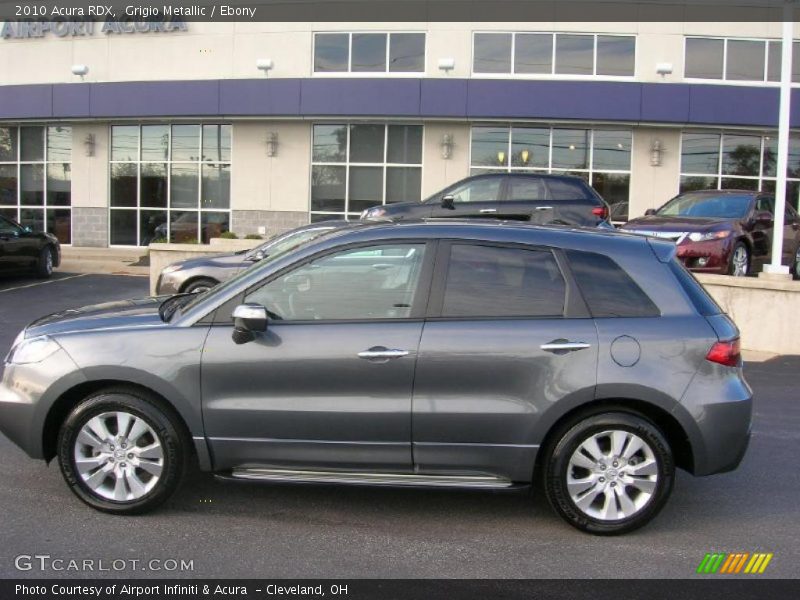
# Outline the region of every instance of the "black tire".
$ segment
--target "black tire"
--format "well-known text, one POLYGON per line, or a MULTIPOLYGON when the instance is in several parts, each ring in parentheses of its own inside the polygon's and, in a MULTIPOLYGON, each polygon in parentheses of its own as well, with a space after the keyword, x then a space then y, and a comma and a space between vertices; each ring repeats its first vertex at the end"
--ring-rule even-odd
MULTIPOLYGON (((551 506, 566 522, 582 531, 599 535, 612 535, 626 533, 643 526, 655 517, 665 504, 673 488, 675 467, 672 452, 664 436, 654 424, 641 416, 612 409, 612 411, 585 415, 564 425, 554 436, 552 444, 546 449, 543 466, 545 493, 551 506), (657 471, 654 490, 651 495, 631 516, 613 520, 597 518, 580 509, 570 494, 567 484, 568 474, 576 468, 570 464, 570 460, 582 444, 593 436, 610 430, 626 432, 636 435, 648 445, 654 456, 657 471)), ((620 484, 620 490, 627 495, 630 486, 620 484)), ((615 507, 619 509, 622 503, 614 497, 615 507)), ((596 485, 610 486, 610 483, 596 485)), ((612 498, 615 491, 610 491, 612 498)))
POLYGON ((744 274, 738 276, 745 276, 750 275, 752 263, 751 254, 747 244, 739 240, 734 246, 730 256, 728 267, 728 275, 736 275, 736 266, 734 260, 734 258, 738 252, 744 252, 746 259, 746 270, 744 274))
POLYGON ((41 278, 48 278, 53 274, 54 257, 52 248, 50 246, 46 246, 41 249, 35 269, 36 275, 41 278))
POLYGON ((213 279, 209 278, 200 278, 192 281, 184 287, 183 292, 188 293, 197 293, 206 291, 216 286, 219 282, 213 279))
MULTIPOLYGON (((124 515, 139 514, 153 510, 169 498, 177 489, 187 469, 190 452, 189 443, 176 417, 161 408, 157 402, 137 390, 119 389, 108 389, 92 395, 73 409, 61 427, 58 437, 58 459, 62 474, 71 490, 87 505, 104 512, 124 515), (118 500, 110 499, 93 490, 84 480, 76 465, 76 442, 83 427, 94 417, 111 412, 124 412, 143 420, 157 437, 163 455, 160 474, 150 490, 136 499, 118 500)), ((133 489, 129 484, 125 490, 133 493, 133 489)), ((119 457, 118 461, 125 461, 125 457, 119 457)))

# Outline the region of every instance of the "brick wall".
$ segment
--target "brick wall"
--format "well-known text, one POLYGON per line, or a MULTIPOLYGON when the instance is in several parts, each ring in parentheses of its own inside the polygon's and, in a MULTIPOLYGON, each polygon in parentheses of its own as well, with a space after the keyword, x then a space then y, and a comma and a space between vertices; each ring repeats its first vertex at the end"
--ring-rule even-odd
POLYGON ((72 245, 76 247, 108 247, 108 208, 101 208, 72 207, 72 245))
POLYGON ((308 212, 292 211, 273 211, 243 210, 233 210, 231 218, 231 230, 240 237, 250 234, 259 234, 258 228, 262 226, 266 228, 265 238, 309 223, 309 216, 308 212))

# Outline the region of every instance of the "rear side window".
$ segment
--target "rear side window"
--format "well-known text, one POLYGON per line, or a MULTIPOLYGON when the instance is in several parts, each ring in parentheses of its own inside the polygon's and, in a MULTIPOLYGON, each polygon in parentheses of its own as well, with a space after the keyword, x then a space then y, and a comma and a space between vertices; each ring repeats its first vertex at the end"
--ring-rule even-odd
POLYGON ((547 184, 548 185, 551 199, 556 200, 570 200, 587 199, 591 197, 584 186, 577 182, 557 179, 550 179, 547 184))
POLYGON ((706 316, 716 315, 722 312, 720 308, 695 278, 676 258, 669 262, 669 266, 684 291, 690 299, 699 314, 706 316))
POLYGON ((581 251, 567 250, 566 252, 575 278, 591 313, 594 318, 617 317, 660 317, 660 310, 635 282, 615 261, 604 255, 581 251))
POLYGON ((549 251, 461 244, 454 244, 451 249, 448 271, 446 279, 442 311, 443 317, 559 317, 563 315, 566 289, 565 282, 553 254, 549 251))
POLYGON ((527 177, 523 178, 509 178, 508 200, 523 200, 534 201, 543 200, 548 197, 545 185, 541 179, 532 177, 527 177))

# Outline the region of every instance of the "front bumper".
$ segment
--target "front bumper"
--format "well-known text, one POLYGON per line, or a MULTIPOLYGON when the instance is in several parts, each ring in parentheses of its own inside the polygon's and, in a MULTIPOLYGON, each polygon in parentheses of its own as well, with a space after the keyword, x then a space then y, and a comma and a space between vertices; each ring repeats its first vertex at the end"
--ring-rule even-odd
POLYGON ((184 278, 181 274, 181 270, 168 273, 161 273, 157 279, 156 290, 156 295, 160 296, 165 295, 173 295, 180 292, 180 288, 184 282, 184 278))
POLYGON ((59 397, 73 386, 86 381, 81 371, 64 350, 60 349, 42 362, 22 365, 6 364, 0 384, 0 431, 32 458, 45 459, 44 438, 46 420, 52 406, 59 397))
POLYGON ((683 263, 685 267, 695 272, 726 274, 728 270, 732 245, 729 238, 722 240, 713 240, 702 242, 693 242, 686 240, 677 246, 677 258, 683 263))

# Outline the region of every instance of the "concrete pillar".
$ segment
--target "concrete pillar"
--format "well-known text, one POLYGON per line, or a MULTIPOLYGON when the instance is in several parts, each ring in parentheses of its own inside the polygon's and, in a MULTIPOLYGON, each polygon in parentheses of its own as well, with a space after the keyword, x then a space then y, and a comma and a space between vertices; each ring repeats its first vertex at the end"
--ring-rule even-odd
POLYGON ((72 246, 81 246, 104 247, 108 245, 109 168, 110 149, 109 144, 109 127, 106 123, 73 124, 71 177, 72 181, 72 246), (86 156, 89 151, 86 141, 89 136, 94 136, 94 149, 93 156, 86 156))
POLYGON ((635 218, 643 215, 648 208, 657 208, 676 195, 679 191, 680 169, 680 131, 673 129, 640 127, 633 130, 633 142, 629 210, 629 218, 635 218), (656 167, 651 164, 651 146, 656 139, 661 141, 661 165, 656 167))

